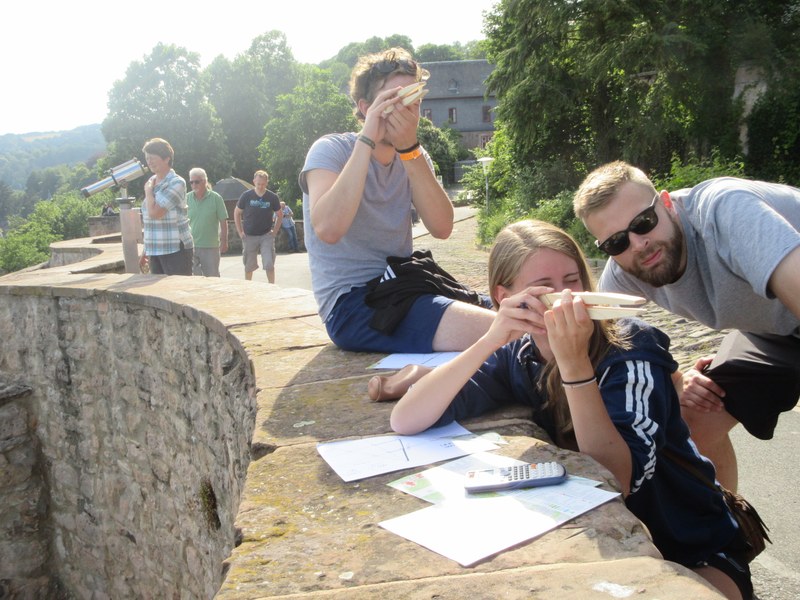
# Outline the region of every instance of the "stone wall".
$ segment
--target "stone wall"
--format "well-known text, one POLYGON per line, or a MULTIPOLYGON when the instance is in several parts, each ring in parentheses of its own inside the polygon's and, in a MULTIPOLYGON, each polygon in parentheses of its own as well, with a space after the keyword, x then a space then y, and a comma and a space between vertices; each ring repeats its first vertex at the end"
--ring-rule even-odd
POLYGON ((48 536, 46 521, 46 505, 40 448, 34 431, 35 423, 30 406, 31 400, 30 389, 7 381, 0 381, 0 494, 0 558, 0 598, 17 596, 33 598, 51 594, 50 578, 47 574, 48 536))
POLYGON ((223 565, 235 543, 234 522, 249 460, 255 412, 252 366, 236 340, 207 316, 180 305, 130 294, 101 291, 78 293, 74 290, 26 295, 0 294, 0 337, 3 341, 0 373, 24 379, 31 395, 0 403, 0 506, 0 597, 42 598, 64 589, 81 598, 212 598, 224 578, 223 565))
POLYGON ((90 237, 96 237, 114 233, 120 233, 121 229, 120 216, 117 214, 110 216, 90 216, 88 219, 90 237))

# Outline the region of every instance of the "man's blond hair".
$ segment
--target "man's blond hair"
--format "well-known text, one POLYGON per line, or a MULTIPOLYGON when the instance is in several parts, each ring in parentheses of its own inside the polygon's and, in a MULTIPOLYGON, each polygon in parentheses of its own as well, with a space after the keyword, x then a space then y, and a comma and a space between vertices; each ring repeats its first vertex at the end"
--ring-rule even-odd
POLYGON ((380 52, 366 55, 359 58, 351 73, 350 84, 350 96, 355 105, 354 113, 357 118, 363 120, 365 116, 358 107, 359 100, 364 99, 370 104, 374 101, 378 91, 389 77, 399 73, 413 76, 416 81, 428 80, 429 72, 413 59, 411 54, 405 49, 397 47, 380 52))
POLYGON ((623 161, 615 161, 601 166, 594 170, 584 179, 574 197, 573 208, 576 216, 583 221, 594 211, 601 209, 614 199, 623 185, 629 182, 642 186, 655 195, 656 193, 655 187, 643 171, 623 161))

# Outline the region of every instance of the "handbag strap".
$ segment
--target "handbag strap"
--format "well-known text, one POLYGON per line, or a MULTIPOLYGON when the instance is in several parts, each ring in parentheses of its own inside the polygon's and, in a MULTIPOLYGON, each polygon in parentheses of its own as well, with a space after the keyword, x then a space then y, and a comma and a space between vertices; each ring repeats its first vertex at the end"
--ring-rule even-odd
POLYGON ((712 482, 706 475, 682 456, 664 446, 662 453, 668 458, 683 468, 709 488, 718 492, 722 491, 720 487, 716 482, 712 482))

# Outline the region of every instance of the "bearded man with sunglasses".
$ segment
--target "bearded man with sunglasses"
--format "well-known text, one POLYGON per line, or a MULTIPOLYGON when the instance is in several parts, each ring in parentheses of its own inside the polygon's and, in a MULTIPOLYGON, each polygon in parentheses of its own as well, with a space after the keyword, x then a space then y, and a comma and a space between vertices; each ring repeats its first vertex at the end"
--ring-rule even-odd
POLYGON ((351 73, 350 93, 356 117, 362 122, 361 132, 329 134, 316 141, 308 152, 298 183, 303 191, 303 213, 312 284, 320 315, 333 342, 341 348, 354 351, 403 352, 459 351, 468 347, 487 331, 495 315, 491 310, 435 292, 413 292, 404 298, 403 311, 394 311, 391 332, 376 326, 382 319, 367 295, 380 286, 390 257, 409 257, 412 253, 412 205, 431 235, 445 240, 453 228, 453 205, 435 176, 433 163, 417 138, 421 104, 418 98, 406 104, 397 92, 427 79, 429 73, 413 60, 408 51, 396 48, 361 57, 351 73))
POLYGON ((755 438, 771 439, 780 413, 794 408, 800 396, 800 190, 784 185, 726 177, 708 180, 688 189, 657 192, 643 171, 619 160, 600 167, 587 176, 574 197, 574 211, 610 258, 599 281, 601 290, 643 295, 663 308, 716 329, 731 329, 715 356, 700 359, 684 376, 681 403, 683 416, 701 453, 709 457, 715 464, 719 481, 734 491, 738 484, 736 457, 728 432, 740 421, 755 438))

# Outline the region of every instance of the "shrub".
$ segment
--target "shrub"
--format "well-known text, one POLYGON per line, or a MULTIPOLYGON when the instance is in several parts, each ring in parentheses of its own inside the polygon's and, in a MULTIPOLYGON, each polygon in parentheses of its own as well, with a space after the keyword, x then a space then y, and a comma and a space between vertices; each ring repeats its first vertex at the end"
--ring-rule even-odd
POLYGON ((662 176, 653 176, 652 181, 657 189, 675 190, 694 186, 703 181, 720 176, 745 177, 744 163, 739 160, 730 160, 722 158, 718 150, 713 149, 709 158, 699 158, 695 155, 691 155, 684 164, 677 155, 673 155, 669 174, 662 176))

